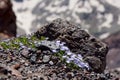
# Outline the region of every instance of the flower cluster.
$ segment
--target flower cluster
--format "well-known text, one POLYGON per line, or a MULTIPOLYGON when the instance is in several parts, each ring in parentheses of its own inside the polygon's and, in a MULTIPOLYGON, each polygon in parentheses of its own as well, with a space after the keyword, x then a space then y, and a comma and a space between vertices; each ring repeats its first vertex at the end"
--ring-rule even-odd
POLYGON ((4 41, 5 42, 1 42, 0 45, 4 46, 2 47, 6 49, 11 49, 11 48, 13 49, 17 47, 19 49, 29 48, 27 49, 36 48, 38 46, 43 45, 49 47, 52 51, 53 53, 57 53, 54 55, 58 55, 58 56, 66 61, 66 63, 70 64, 72 63, 76 65, 81 68, 85 68, 89 69, 89 67, 88 63, 84 61, 82 56, 80 55, 82 54, 76 54, 70 51, 70 49, 66 46, 65 45, 66 43, 65 42, 57 41, 48 41, 48 38, 42 37, 41 36, 40 40, 33 36, 34 37, 26 37, 22 36, 24 37, 19 37, 14 39, 10 41, 9 39, 4 41))
POLYGON ((65 52, 63 56, 61 57, 66 60, 67 63, 71 63, 71 62, 75 64, 81 68, 87 68, 89 71, 89 66, 87 62, 84 62, 83 57, 82 58, 81 54, 76 54, 72 53, 68 47, 66 45, 65 47, 65 42, 56 41, 56 45, 59 46, 60 49, 58 50, 59 49, 55 50, 51 50, 54 52, 52 53, 56 53, 60 50, 65 52))

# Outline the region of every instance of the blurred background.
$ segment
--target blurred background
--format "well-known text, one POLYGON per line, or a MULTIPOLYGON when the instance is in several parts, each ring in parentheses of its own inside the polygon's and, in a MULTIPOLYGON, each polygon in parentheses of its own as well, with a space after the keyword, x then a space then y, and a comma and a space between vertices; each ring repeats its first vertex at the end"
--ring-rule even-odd
MULTIPOLYGON (((86 29, 92 34, 97 37, 101 38, 101 39, 105 38, 112 33, 113 33, 120 30, 120 1, 118 0, 12 0, 13 2, 13 8, 17 17, 17 24, 19 28, 18 29, 20 29, 24 31, 24 33, 28 34, 35 31, 36 30, 42 25, 53 20, 57 18, 62 18, 73 22, 78 24, 79 25, 83 28, 86 29)), ((22 33, 18 30, 18 34, 20 34, 22 33)))
POLYGON ((119 69, 120 71, 120 1, 118 0, 11 0, 13 5, 13 11, 14 11, 17 18, 17 35, 28 34, 29 34, 36 31, 37 30, 43 25, 57 18, 62 18, 75 23, 81 27, 82 28, 88 30, 88 32, 105 42, 105 43, 109 45, 109 51, 107 57, 107 69, 119 69))

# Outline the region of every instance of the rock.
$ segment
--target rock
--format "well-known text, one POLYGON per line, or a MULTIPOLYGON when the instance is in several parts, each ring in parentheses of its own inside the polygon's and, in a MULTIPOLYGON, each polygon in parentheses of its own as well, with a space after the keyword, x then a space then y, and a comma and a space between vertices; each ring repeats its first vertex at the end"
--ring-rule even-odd
POLYGON ((30 58, 30 60, 31 64, 35 64, 37 59, 37 54, 32 54, 30 58))
POLYGON ((51 65, 53 65, 55 64, 51 61, 49 61, 50 66, 51 65))
POLYGON ((22 56, 26 57, 24 58, 29 58, 29 50, 25 48, 26 49, 21 50, 21 52, 20 52, 22 56))
MULTIPOLYGON (((102 64, 100 60, 100 59, 93 56, 88 56, 84 59, 89 63, 89 66, 90 64, 93 69, 98 70, 99 66, 100 68, 102 64)), ((98 71, 94 71, 96 72, 98 71)))
POLYGON ((43 58, 43 62, 45 63, 49 61, 50 60, 50 56, 44 55, 43 58))
MULTIPOLYGON (((89 56, 94 57, 96 58, 96 62, 94 62, 99 64, 101 65, 96 65, 94 66, 98 68, 91 67, 94 69, 92 70, 99 73, 103 72, 106 66, 106 55, 108 51, 108 49, 106 45, 92 36, 84 30, 83 30, 78 26, 77 26, 70 22, 60 19, 57 19, 52 22, 39 29, 40 30, 35 33, 35 35, 39 38, 41 36, 49 37, 49 40, 59 40, 63 42, 66 42, 66 44, 70 49, 73 52, 77 54, 81 54, 84 58, 87 58, 89 56), (99 59, 99 63, 98 61, 99 59)), ((92 66, 91 64, 90 66, 92 66)))
POLYGON ((8 74, 8 70, 3 67, 0 66, 0 74, 8 74))
POLYGON ((119 64, 120 60, 120 31, 117 32, 110 35, 110 36, 103 40, 107 45, 108 43, 109 49, 109 51, 107 57, 107 68, 110 69, 120 68, 120 62, 119 64))
POLYGON ((0 39, 4 39, 12 37, 15 37, 16 35, 16 28, 17 30, 16 21, 16 17, 12 9, 12 5, 11 0, 0 0, 0 39))

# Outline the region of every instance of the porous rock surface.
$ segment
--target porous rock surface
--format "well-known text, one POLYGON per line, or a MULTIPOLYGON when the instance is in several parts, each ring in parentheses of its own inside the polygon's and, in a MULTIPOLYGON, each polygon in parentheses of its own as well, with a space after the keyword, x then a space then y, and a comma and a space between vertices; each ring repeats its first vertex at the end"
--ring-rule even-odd
POLYGON ((12 8, 12 5, 11 0, 0 0, 0 39, 4 39, 12 37, 15 37, 16 35, 17 26, 16 25, 16 17, 14 12, 12 8))
POLYGON ((88 62, 92 69, 92 71, 99 73, 103 72, 106 66, 106 55, 108 51, 108 49, 106 45, 95 38, 88 33, 84 30, 83 30, 78 26, 74 25, 74 24, 64 20, 60 19, 57 19, 52 22, 48 24, 41 28, 40 29, 40 30, 35 33, 37 37, 44 36, 49 38, 49 40, 59 40, 63 42, 66 42, 66 44, 70 49, 73 52, 77 54, 81 54, 84 58, 84 60, 88 62))

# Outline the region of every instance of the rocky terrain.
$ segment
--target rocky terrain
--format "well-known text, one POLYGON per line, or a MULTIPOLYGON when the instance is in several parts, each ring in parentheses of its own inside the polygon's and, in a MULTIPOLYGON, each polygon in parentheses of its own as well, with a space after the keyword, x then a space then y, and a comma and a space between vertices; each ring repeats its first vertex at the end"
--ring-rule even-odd
POLYGON ((41 28, 36 32, 30 35, 23 36, 19 36, 19 37, 6 40, 0 42, 0 79, 3 80, 119 80, 119 75, 120 73, 117 71, 109 71, 105 70, 106 64, 106 57, 108 50, 107 45, 97 39, 88 33, 84 30, 70 22, 61 19, 57 19, 52 22, 47 24, 41 28))

